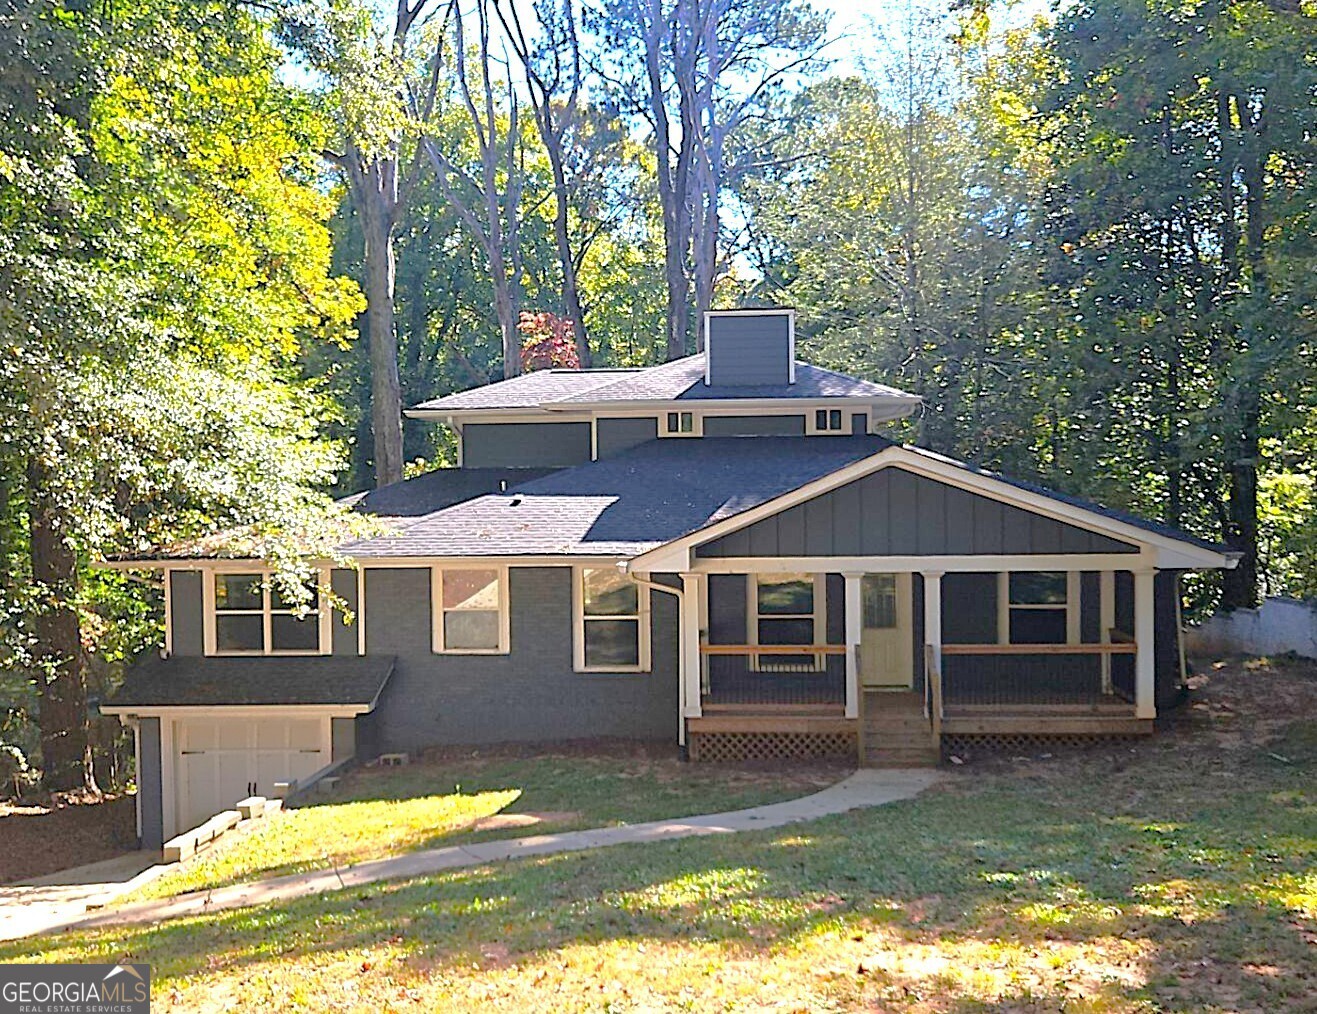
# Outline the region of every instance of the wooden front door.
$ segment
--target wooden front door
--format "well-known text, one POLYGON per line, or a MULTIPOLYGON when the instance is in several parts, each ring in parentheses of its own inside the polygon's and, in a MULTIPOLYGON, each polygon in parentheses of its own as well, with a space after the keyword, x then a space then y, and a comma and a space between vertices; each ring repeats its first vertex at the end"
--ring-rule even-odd
POLYGON ((862 625, 860 644, 860 676, 864 688, 913 689, 912 575, 908 573, 893 574, 868 574, 861 579, 862 625))

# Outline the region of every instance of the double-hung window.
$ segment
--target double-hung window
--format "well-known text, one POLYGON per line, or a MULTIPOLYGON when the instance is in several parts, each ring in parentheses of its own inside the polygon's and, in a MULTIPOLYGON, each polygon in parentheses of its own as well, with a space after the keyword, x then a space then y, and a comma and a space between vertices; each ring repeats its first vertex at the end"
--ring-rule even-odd
MULTIPOLYGON (((758 646, 806 646, 824 643, 826 639, 824 576, 805 573, 753 574, 750 579, 748 608, 751 643, 758 646)), ((823 656, 807 652, 775 654, 760 651, 753 654, 754 667, 760 671, 815 671, 823 666, 823 656)))
POLYGON ((500 654, 509 652, 509 644, 506 573, 501 567, 484 568, 435 568, 432 572, 432 600, 435 604, 434 613, 433 648, 438 653, 500 654))
POLYGON ((289 598, 267 572, 259 571, 213 573, 209 587, 210 605, 206 636, 208 654, 234 655, 318 654, 327 643, 323 621, 329 613, 321 604, 318 587, 309 585, 306 598, 299 602, 289 598))
POLYGON ((1000 591, 1003 596, 1000 639, 1008 644, 1064 644, 1075 638, 1078 616, 1078 584, 1067 572, 1012 572, 1003 575, 1000 591))
POLYGON ((581 567, 576 570, 574 597, 576 615, 575 668, 583 672, 641 672, 650 669, 649 647, 648 592, 614 567, 581 567))

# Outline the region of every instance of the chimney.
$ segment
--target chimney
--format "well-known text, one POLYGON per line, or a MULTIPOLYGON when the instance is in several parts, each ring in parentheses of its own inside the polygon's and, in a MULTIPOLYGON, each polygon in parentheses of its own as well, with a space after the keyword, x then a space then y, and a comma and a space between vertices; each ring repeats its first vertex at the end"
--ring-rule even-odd
POLYGON ((789 308, 708 311, 703 322, 706 360, 705 382, 716 387, 729 386, 789 385, 795 381, 794 336, 795 309, 789 308))

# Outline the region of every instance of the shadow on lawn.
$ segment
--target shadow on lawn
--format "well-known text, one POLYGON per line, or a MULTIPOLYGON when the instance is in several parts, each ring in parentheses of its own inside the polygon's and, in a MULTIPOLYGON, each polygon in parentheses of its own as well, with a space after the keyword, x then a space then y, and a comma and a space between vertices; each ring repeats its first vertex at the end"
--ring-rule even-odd
MULTIPOLYGON (((1186 804, 1176 771, 1168 768, 1143 779, 1139 806, 1120 812, 1131 791, 1120 779, 1091 781, 1081 800, 1024 779, 963 786, 882 809, 754 835, 622 847, 462 871, 414 883, 388 884, 159 927, 114 929, 90 940, 104 960, 149 960, 159 981, 227 972, 271 959, 356 950, 389 941, 417 968, 470 969, 495 944, 514 962, 546 962, 559 947, 622 940, 718 943, 731 956, 779 953, 831 934, 852 941, 844 954, 934 949, 952 962, 1027 961, 1058 946, 1063 957, 1087 947, 1111 950, 1119 965, 1106 980, 1091 968, 1085 995, 1104 995, 1114 1004, 1145 998, 1195 1007, 1218 995, 1276 1010, 1293 1005, 1301 990, 1312 989, 1309 949, 1317 926, 1292 907, 1317 854, 1317 829, 1311 815, 1311 769, 1261 770, 1270 793, 1243 786, 1186 804), (1148 818, 1172 810, 1183 811, 1173 820, 1148 818), (1292 802, 1277 806, 1277 791, 1292 802)), ((983 1010, 1056 1010, 1066 997, 1039 982, 1037 992, 1014 987, 983 1010)), ((904 971, 897 966, 864 972, 867 990, 907 989, 927 974, 904 971)), ((1074 980, 1066 969, 1051 968, 1057 978, 1074 980)), ((0 948, 0 960, 20 951, 0 948)), ((959 987, 942 984, 950 999, 959 987)))

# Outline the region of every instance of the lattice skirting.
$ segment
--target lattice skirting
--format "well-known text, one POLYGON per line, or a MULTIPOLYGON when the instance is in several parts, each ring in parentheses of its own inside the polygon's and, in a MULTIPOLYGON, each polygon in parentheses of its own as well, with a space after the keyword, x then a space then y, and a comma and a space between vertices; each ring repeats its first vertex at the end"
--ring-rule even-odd
POLYGON ((1002 753, 1025 754, 1064 748, 1082 748, 1126 742, 1133 742, 1140 737, 1094 733, 1004 733, 962 734, 958 733, 942 735, 942 747, 943 757, 979 753, 1002 753))
POLYGON ((858 746, 854 733, 774 732, 717 732, 713 733, 691 733, 688 738, 688 754, 691 761, 718 763, 733 763, 749 761, 781 761, 827 759, 841 759, 852 760, 857 756, 858 746))

